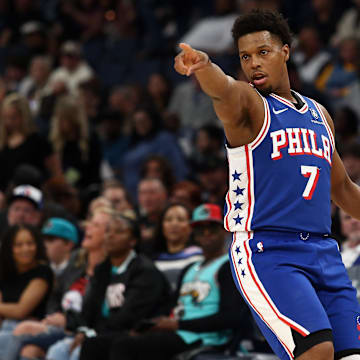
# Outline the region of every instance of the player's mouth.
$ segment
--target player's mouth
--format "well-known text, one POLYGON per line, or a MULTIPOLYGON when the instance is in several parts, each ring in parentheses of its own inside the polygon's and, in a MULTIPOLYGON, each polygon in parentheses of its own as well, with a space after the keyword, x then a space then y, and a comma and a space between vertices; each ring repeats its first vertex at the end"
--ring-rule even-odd
POLYGON ((265 74, 259 72, 252 74, 252 82, 255 86, 259 86, 263 85, 266 81, 267 77, 265 74))

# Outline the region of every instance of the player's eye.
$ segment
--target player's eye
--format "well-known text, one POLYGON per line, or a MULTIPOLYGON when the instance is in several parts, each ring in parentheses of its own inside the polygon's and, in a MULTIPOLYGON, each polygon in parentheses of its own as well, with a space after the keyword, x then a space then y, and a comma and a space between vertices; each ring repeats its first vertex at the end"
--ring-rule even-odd
POLYGON ((260 50, 260 54, 263 55, 269 54, 267 53, 270 51, 266 50, 262 49, 264 50, 260 50))
POLYGON ((249 56, 245 54, 241 56, 241 59, 245 61, 249 59, 249 56))

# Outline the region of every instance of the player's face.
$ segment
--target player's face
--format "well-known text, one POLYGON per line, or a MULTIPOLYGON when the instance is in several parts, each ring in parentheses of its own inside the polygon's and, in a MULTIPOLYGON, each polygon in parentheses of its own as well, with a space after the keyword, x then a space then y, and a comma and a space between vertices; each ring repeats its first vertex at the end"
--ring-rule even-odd
POLYGON ((242 68, 249 82, 251 82, 261 93, 268 94, 282 87, 283 81, 287 81, 288 77, 286 69, 286 63, 289 58, 289 49, 288 45, 282 45, 281 41, 275 36, 271 35, 269 31, 259 31, 242 36, 238 40, 239 55, 242 68))

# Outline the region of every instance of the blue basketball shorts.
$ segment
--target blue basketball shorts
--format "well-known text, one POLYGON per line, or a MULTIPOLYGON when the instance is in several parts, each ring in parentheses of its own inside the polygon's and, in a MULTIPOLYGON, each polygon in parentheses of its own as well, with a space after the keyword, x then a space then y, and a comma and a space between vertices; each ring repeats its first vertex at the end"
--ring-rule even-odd
POLYGON ((258 325, 271 347, 280 359, 294 359, 316 344, 325 341, 333 341, 336 359, 352 354, 360 354, 360 309, 356 296, 356 291, 353 287, 342 262, 337 243, 334 239, 315 234, 266 231, 242 232, 233 233, 233 240, 229 251, 233 276, 236 286, 249 306, 258 325))

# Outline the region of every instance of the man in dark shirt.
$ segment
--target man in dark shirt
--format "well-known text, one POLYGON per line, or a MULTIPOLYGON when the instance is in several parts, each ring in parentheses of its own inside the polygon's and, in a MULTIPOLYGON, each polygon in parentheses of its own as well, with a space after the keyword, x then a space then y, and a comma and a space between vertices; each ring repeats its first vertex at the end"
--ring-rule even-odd
POLYGON ((202 345, 219 346, 227 344, 230 340, 234 329, 249 329, 249 314, 233 283, 227 255, 225 249, 225 231, 222 226, 222 216, 220 206, 212 204, 205 204, 195 209, 193 215, 193 222, 195 239, 203 249, 204 259, 188 266, 184 271, 178 287, 177 302, 170 315, 156 318, 139 324, 137 331, 150 330, 139 334, 135 332, 114 338, 104 337, 86 339, 82 348, 80 359, 93 360, 103 359, 118 360, 133 360, 142 358, 153 359, 169 359, 179 353, 202 345))

